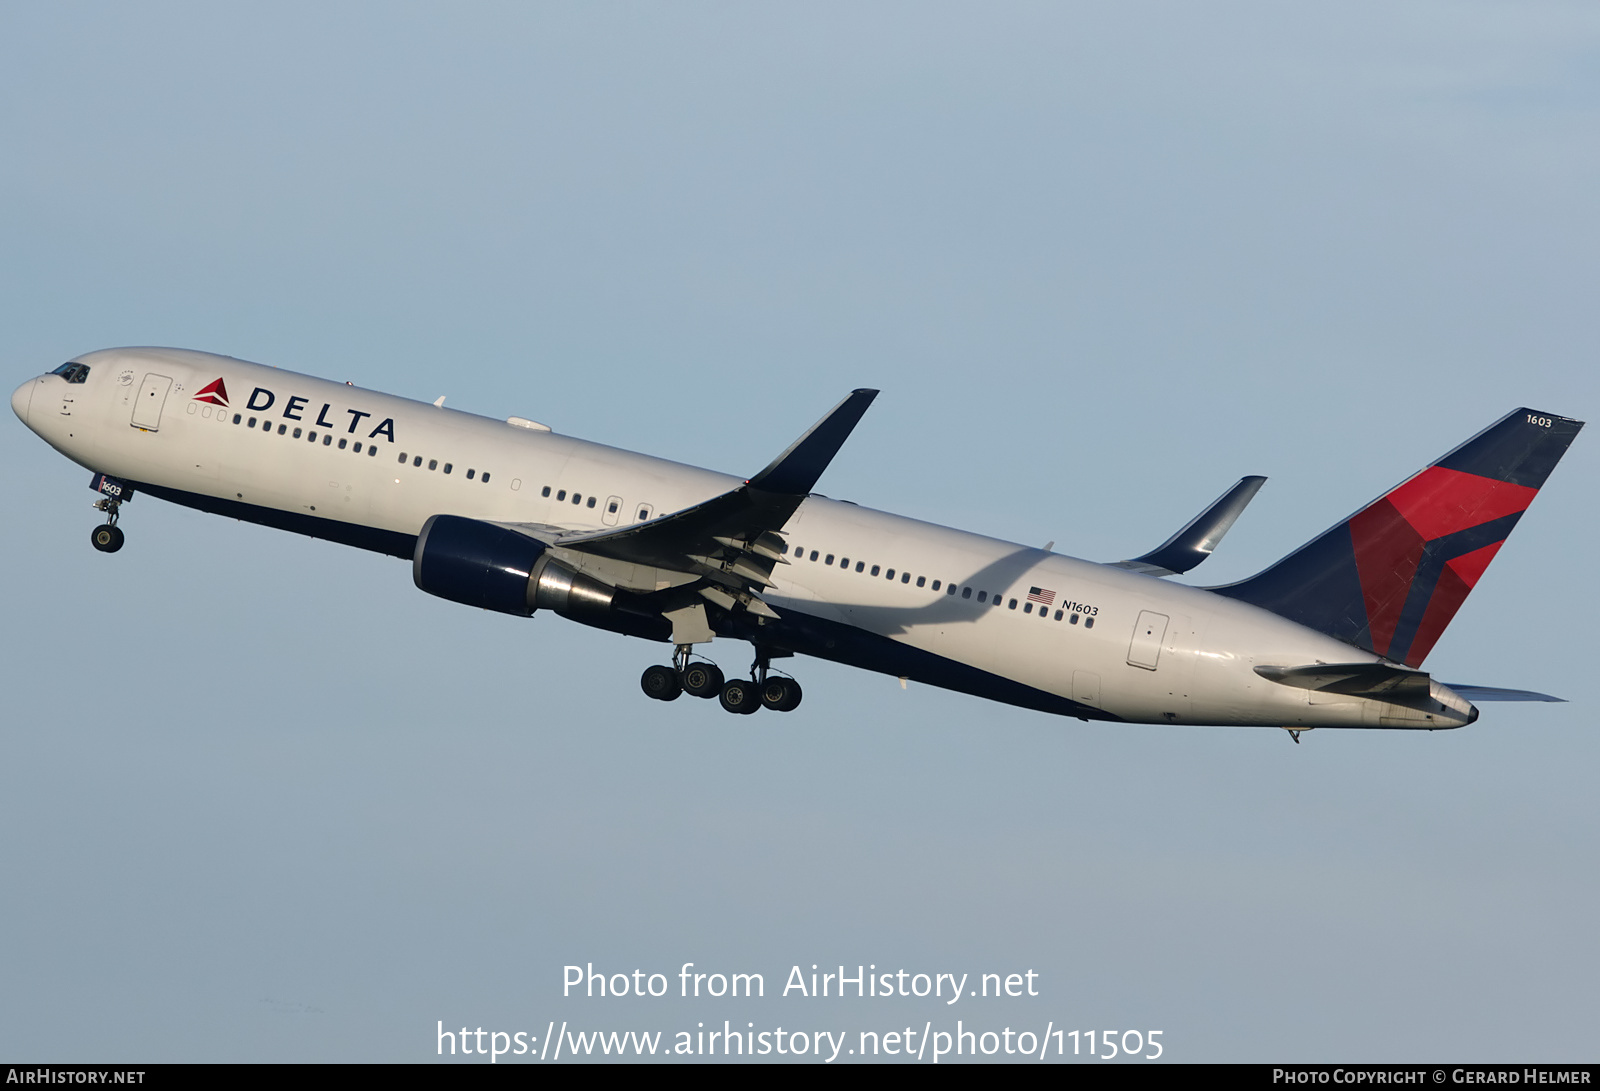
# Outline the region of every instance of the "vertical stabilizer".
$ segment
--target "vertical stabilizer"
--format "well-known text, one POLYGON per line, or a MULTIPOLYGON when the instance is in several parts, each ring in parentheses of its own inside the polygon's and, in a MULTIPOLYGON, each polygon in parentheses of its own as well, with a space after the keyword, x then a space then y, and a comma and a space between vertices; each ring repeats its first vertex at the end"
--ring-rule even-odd
POLYGON ((1212 591, 1251 604, 1389 659, 1415 667, 1422 663, 1580 429, 1583 422, 1522 408, 1511 413, 1336 526, 1250 579, 1212 591))

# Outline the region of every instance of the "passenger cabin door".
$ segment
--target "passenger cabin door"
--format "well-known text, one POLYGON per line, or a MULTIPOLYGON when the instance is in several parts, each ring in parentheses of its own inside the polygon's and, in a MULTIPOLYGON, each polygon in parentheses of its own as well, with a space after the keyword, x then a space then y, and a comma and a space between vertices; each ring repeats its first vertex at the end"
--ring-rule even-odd
POLYGON ((1130 665, 1153 671, 1157 669, 1159 657, 1169 620, 1167 615, 1149 611, 1141 611, 1134 629, 1127 660, 1130 665))
POLYGON ((133 406, 131 422, 132 426, 151 432, 158 430, 162 410, 173 381, 170 377, 154 374, 147 374, 143 380, 133 406))

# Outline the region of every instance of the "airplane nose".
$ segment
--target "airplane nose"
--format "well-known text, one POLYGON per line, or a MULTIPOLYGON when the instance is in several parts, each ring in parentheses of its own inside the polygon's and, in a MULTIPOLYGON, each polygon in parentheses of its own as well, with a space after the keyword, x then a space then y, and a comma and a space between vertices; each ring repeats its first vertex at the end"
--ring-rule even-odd
POLYGON ((28 415, 32 396, 36 380, 30 379, 29 381, 16 389, 11 398, 11 405, 14 411, 24 424, 28 425, 28 415))

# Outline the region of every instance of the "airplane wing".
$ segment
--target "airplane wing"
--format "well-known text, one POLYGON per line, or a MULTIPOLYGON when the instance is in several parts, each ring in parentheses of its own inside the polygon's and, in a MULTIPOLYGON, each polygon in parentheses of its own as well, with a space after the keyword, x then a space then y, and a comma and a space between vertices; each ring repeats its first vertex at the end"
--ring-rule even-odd
POLYGON ((1267 479, 1263 476, 1252 475, 1243 478, 1158 548, 1137 558, 1116 562, 1111 566, 1160 577, 1185 573, 1206 560, 1267 479))
POLYGON ((1450 689, 1473 703, 1486 702, 1543 702, 1566 703, 1566 699, 1532 691, 1447 683, 1450 689))
POLYGON ((528 526, 525 531, 555 546, 623 562, 696 574, 708 581, 699 594, 727 610, 740 603, 756 614, 776 616, 760 598, 777 563, 787 563, 785 542, 778 532, 802 503, 879 392, 857 388, 766 467, 740 487, 677 512, 625 528, 595 532, 562 533, 551 538, 528 526))

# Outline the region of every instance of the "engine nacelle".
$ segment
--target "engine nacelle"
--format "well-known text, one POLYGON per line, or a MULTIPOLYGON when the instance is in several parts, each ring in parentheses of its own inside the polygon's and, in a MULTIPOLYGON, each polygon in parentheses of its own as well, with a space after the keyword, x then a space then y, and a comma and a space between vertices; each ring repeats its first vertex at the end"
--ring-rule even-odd
POLYGON ((536 604, 532 585, 534 573, 547 548, 543 543, 509 529, 485 522, 453 515, 436 515, 428 519, 419 534, 413 560, 413 579, 418 589, 462 604, 523 616, 532 615, 536 604))
POLYGON ((670 633, 670 623, 617 589, 577 571, 549 556, 545 544, 515 531, 484 521, 443 514, 430 517, 419 535, 413 562, 413 580, 421 590, 459 603, 527 617, 541 607, 580 623, 653 639, 664 639, 663 632, 670 633))

